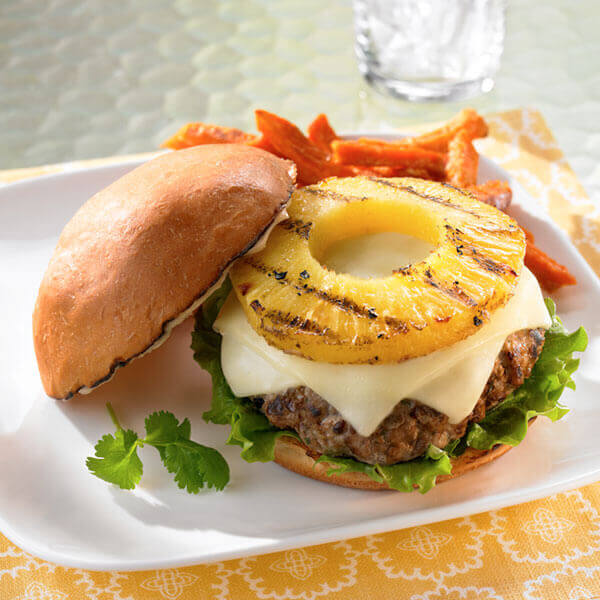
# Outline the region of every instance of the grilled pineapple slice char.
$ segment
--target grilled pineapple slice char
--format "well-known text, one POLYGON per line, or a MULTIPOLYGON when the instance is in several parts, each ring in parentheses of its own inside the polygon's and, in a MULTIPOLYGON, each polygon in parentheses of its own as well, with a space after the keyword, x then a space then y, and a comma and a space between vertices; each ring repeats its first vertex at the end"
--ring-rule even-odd
POLYGON ((234 289, 253 328, 271 344, 284 351, 319 361, 334 363, 390 363, 424 355, 454 343, 474 333, 489 317, 490 312, 505 304, 512 295, 523 264, 525 241, 524 233, 511 218, 462 191, 443 184, 417 179, 356 177, 340 179, 334 178, 296 191, 288 208, 289 218, 274 229, 264 250, 239 260, 230 273, 234 289), (394 231, 420 238, 437 247, 424 261, 408 266, 399 265, 392 275, 382 278, 364 279, 329 270, 319 262, 329 246, 339 240, 382 231, 394 231))

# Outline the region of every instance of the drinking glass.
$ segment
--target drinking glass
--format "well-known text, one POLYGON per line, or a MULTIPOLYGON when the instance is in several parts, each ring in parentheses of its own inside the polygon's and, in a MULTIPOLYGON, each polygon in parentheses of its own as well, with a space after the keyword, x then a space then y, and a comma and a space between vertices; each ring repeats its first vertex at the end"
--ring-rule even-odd
POLYGON ((499 66, 504 43, 506 0, 354 0, 354 9, 356 40, 355 47, 359 69, 370 83, 399 97, 411 100, 438 100, 462 98, 491 90, 494 84, 493 77, 499 66))

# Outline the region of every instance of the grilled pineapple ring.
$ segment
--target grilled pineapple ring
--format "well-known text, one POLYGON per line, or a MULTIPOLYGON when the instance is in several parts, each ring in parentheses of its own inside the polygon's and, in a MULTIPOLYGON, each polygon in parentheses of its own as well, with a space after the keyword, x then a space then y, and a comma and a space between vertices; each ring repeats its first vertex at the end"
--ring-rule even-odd
POLYGON ((385 179, 356 177, 340 179, 333 178, 295 192, 288 209, 289 218, 274 229, 264 250, 239 260, 230 273, 235 292, 252 327, 272 345, 284 351, 318 361, 333 363, 392 363, 427 354, 452 344, 474 333, 489 317, 490 312, 505 304, 512 295, 523 264, 526 242, 522 231, 511 218, 462 191, 443 184, 410 178, 385 179), (387 278, 364 279, 326 269, 319 261, 329 246, 339 240, 382 231, 394 231, 414 236, 432 244, 436 249, 422 262, 400 268, 387 278))

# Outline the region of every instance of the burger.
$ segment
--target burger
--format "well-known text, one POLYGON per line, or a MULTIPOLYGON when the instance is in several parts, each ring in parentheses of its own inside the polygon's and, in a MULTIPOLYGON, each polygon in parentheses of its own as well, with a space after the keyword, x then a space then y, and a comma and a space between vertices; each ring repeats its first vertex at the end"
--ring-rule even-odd
POLYGON ((504 454, 523 439, 531 422, 542 415, 556 421, 567 412, 557 401, 577 365, 571 354, 586 347, 583 329, 569 336, 560 323, 551 300, 544 301, 538 282, 524 265, 525 235, 512 218, 461 190, 421 179, 357 177, 329 180, 295 191, 288 207, 289 218, 275 226, 263 251, 239 259, 230 272, 229 282, 198 312, 193 345, 196 359, 213 377, 213 401, 206 420, 231 425, 229 443, 240 444, 245 460, 272 460, 302 475, 351 488, 427 492, 434 484, 474 469, 504 454))
POLYGON ((64 229, 41 285, 33 318, 34 343, 42 382, 48 395, 62 400, 91 390, 110 379, 118 369, 162 344, 176 325, 195 313, 192 346, 195 360, 212 375, 212 400, 204 420, 230 427, 228 443, 239 445, 245 461, 274 461, 302 475, 335 484, 362 489, 430 490, 434 484, 489 462, 520 442, 537 415, 557 420, 567 411, 557 402, 578 364, 572 354, 585 348, 585 332, 567 333, 532 274, 524 267, 525 235, 512 218, 459 189, 421 179, 364 177, 335 178, 296 190, 294 164, 256 148, 238 145, 207 145, 162 155, 127 174, 84 204, 64 229))

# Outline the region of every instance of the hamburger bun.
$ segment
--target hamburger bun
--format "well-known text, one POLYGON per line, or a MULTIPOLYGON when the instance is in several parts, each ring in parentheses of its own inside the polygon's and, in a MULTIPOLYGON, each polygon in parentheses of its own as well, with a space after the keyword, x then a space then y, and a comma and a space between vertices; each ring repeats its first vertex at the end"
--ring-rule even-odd
POLYGON ((233 261, 265 239, 273 225, 285 216, 285 208, 294 188, 295 164, 261 150, 243 145, 226 144, 201 146, 162 155, 138 167, 89 199, 64 228, 41 284, 33 316, 34 345, 43 386, 48 395, 64 400, 79 392, 86 392, 110 379, 117 369, 161 344, 175 325, 191 314, 222 279, 233 261))
MULTIPOLYGON (((378 491, 391 490, 385 482, 381 483, 375 481, 363 473, 351 472, 327 475, 327 471, 333 466, 325 462, 317 463, 308 447, 301 442, 289 436, 281 436, 276 440, 274 459, 278 464, 294 472, 309 478, 336 485, 356 489, 378 491)), ((510 450, 512 446, 500 444, 488 450, 477 450, 469 447, 462 455, 451 459, 452 467, 452 474, 438 476, 436 483, 440 483, 462 475, 472 470, 479 468, 500 457, 510 450)))

